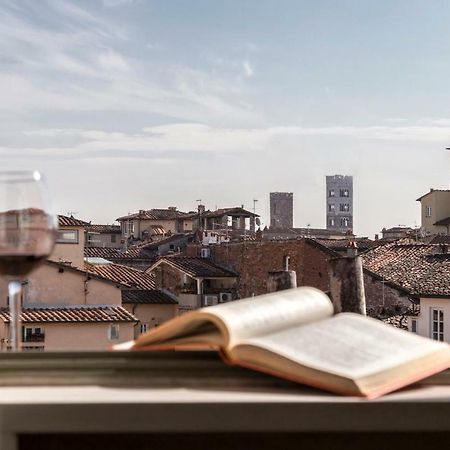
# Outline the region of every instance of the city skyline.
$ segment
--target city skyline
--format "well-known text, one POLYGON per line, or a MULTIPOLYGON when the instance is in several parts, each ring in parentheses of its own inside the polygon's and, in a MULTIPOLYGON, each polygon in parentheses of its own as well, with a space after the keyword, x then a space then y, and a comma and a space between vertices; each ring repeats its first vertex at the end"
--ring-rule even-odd
POLYGON ((384 227, 420 225, 420 211, 416 199, 431 189, 449 188, 450 107, 447 77, 450 42, 446 33, 450 15, 450 4, 397 0, 372 3, 349 0, 337 3, 330 1, 236 1, 211 3, 204 0, 163 2, 133 0, 73 1, 3 2, 0 6, 0 157, 3 169, 38 169, 45 173, 59 213, 76 211, 78 217, 106 224, 129 212, 175 205, 181 210, 195 210, 199 198, 209 209, 242 205, 251 211, 257 198, 256 211, 269 226, 269 192, 294 192, 295 227, 325 228, 325 176, 332 173, 354 176, 354 233, 371 237, 384 227))

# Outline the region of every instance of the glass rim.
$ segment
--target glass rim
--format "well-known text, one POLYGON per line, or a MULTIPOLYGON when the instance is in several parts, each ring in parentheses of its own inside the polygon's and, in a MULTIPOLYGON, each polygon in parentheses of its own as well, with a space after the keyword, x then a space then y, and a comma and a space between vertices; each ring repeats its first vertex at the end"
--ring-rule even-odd
POLYGON ((37 170, 0 170, 0 183, 8 183, 31 182, 38 182, 43 179, 43 175, 37 170))

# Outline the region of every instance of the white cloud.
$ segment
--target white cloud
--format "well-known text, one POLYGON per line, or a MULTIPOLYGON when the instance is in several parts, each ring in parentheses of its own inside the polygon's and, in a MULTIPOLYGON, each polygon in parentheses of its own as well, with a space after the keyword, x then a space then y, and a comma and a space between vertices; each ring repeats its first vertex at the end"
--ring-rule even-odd
POLYGON ((247 60, 242 63, 245 77, 249 78, 253 76, 254 74, 254 70, 252 66, 249 61, 247 61, 247 60))
POLYGON ((71 111, 137 111, 175 117, 188 121, 202 120, 206 117, 218 120, 229 118, 233 120, 248 120, 256 116, 252 108, 242 102, 242 87, 233 74, 228 72, 193 69, 179 63, 175 65, 166 60, 155 62, 151 59, 135 59, 126 54, 125 49, 128 44, 128 31, 102 17, 98 17, 73 3, 61 2, 51 2, 41 11, 33 2, 10 8, 5 4, 0 4, 0 54, 12 61, 6 67, 0 65, 0 110, 20 113, 40 111, 48 112, 71 111), (37 15, 45 16, 45 26, 39 26, 40 21, 25 20, 33 7, 37 15))
POLYGON ((165 125, 146 127, 138 133, 107 132, 99 130, 61 129, 41 129, 28 131, 24 135, 36 138, 42 138, 43 144, 39 147, 10 148, 6 147, 0 148, 2 154, 31 155, 88 158, 92 157, 103 158, 161 158, 164 154, 168 159, 181 158, 183 153, 192 154, 201 152, 212 153, 235 153, 262 150, 272 148, 275 140, 279 142, 279 138, 311 136, 319 138, 325 136, 338 136, 352 139, 379 140, 394 142, 439 142, 446 143, 450 142, 450 127, 428 126, 391 127, 381 126, 358 127, 346 126, 320 127, 305 127, 293 126, 258 128, 225 128, 213 127, 199 123, 174 123, 165 125), (61 146, 53 148, 47 144, 54 138, 68 139, 67 147, 61 146), (74 138, 77 143, 73 146, 74 138))
POLYGON ((112 50, 106 52, 99 55, 99 63, 100 67, 107 70, 120 71, 124 71, 126 72, 130 70, 130 68, 124 57, 118 53, 112 50))
POLYGON ((133 3, 133 0, 103 0, 103 5, 108 8, 111 8, 133 3))

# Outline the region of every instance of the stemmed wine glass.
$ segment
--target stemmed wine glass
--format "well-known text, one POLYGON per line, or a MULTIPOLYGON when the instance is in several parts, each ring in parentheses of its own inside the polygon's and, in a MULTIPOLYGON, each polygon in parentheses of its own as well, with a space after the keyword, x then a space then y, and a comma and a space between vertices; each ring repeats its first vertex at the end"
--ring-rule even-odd
POLYGON ((22 278, 27 275, 49 256, 54 246, 57 228, 57 216, 53 213, 50 205, 46 187, 41 174, 36 171, 0 171, 0 274, 9 276, 8 290, 10 313, 10 343, 12 351, 19 351, 21 347, 21 328, 22 278))

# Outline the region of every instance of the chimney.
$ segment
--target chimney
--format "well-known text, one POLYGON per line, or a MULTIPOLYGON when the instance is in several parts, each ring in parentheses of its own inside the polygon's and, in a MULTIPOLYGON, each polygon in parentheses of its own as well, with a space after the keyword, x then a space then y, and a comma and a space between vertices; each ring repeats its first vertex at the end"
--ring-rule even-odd
POLYGON ((377 234, 375 234, 375 241, 378 241, 379 239, 379 235, 377 234))
POLYGON ((356 243, 354 240, 350 240, 347 246, 347 257, 356 257, 358 253, 358 248, 356 243))

